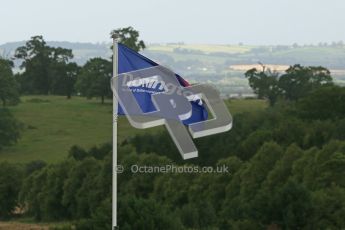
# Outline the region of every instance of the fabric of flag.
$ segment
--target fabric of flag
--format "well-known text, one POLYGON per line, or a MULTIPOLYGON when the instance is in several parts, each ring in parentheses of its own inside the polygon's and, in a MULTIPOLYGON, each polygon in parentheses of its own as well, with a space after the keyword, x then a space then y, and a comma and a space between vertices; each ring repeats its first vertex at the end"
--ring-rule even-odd
MULTIPOLYGON (((144 56, 124 45, 120 43, 118 45, 118 74, 121 74, 139 70, 148 68, 153 67, 159 65, 157 63, 144 56)), ((202 105, 195 101, 192 101, 192 116, 182 122, 186 125, 202 121, 207 120, 208 114, 206 108, 202 105)), ((148 92, 144 92, 132 91, 141 109, 145 113, 152 112, 156 110, 151 98, 152 93, 148 92)), ((186 87, 190 86, 190 84, 180 76, 177 74, 175 74, 176 77, 181 86, 186 87)), ((123 110, 119 104, 118 115, 125 115, 123 110)))

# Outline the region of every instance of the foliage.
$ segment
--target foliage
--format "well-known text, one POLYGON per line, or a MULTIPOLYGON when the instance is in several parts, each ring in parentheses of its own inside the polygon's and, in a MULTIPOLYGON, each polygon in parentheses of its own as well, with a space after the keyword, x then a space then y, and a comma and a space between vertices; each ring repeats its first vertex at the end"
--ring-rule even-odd
POLYGON ((131 27, 127 27, 123 28, 120 28, 112 31, 111 34, 112 35, 117 35, 118 37, 118 42, 122 43, 123 44, 136 51, 138 51, 142 50, 146 48, 145 44, 143 40, 139 40, 139 32, 133 28, 131 27))
MULTIPOLYGON (((74 93, 80 93, 89 98, 99 95, 104 103, 104 98, 112 94, 109 85, 109 79, 112 73, 111 62, 101 58, 94 58, 88 61, 82 69, 75 63, 69 61, 73 58, 72 50, 59 47, 48 46, 43 36, 33 36, 25 45, 17 48, 14 57, 22 62, 20 67, 24 70, 22 73, 16 74, 16 78, 20 84, 21 93, 28 94, 41 94, 46 95, 50 94, 59 95, 66 95, 69 100, 74 93), (79 92, 75 91, 76 81, 79 92), (79 75, 82 80, 77 80, 79 75)), ((137 51, 144 49, 145 45, 143 41, 139 39, 139 32, 131 27, 127 27, 111 31, 117 34, 120 42, 137 51)), ((5 92, 0 88, 0 98, 5 104, 8 99, 1 95, 1 93, 5 95, 9 94, 12 98, 16 91, 17 86, 13 86, 11 91, 5 92)), ((13 82, 5 83, 4 79, 0 78, 0 83, 8 89, 7 85, 13 82)), ((0 76, 1 75, 3 63, 1 61, 0 76)))
POLYGON ((72 50, 59 47, 52 47, 48 46, 42 36, 33 36, 25 45, 17 48, 15 54, 15 58, 22 60, 21 68, 24 69, 23 73, 18 75, 17 77, 21 85, 21 90, 23 93, 36 94, 65 94, 69 99, 73 91, 73 87, 78 70, 77 65, 68 61, 73 57, 72 50))
POLYGON ((82 67, 77 84, 77 88, 81 93, 84 96, 88 98, 96 97, 100 97, 103 105, 106 97, 112 97, 112 92, 110 86, 110 80, 112 76, 112 66, 111 62, 105 59, 99 58, 92 58, 82 67))
POLYGON ((11 164, 4 162, 0 164, 0 219, 5 219, 10 217, 16 206, 18 202, 18 194, 21 188, 22 181, 23 177, 23 172, 21 168, 16 165, 11 164))
POLYGON ((0 102, 1 100, 3 106, 10 105, 14 105, 18 104, 20 100, 19 97, 19 86, 14 76, 12 71, 13 63, 10 61, 3 59, 0 56, 0 102))
POLYGON ((294 65, 287 69, 285 74, 280 75, 276 72, 272 72, 271 70, 264 67, 262 71, 259 71, 255 68, 248 70, 245 74, 249 81, 249 84, 259 98, 264 98, 269 100, 271 106, 275 105, 275 104, 279 98, 283 98, 287 100, 296 101, 304 97, 314 90, 324 85, 332 85, 332 78, 329 70, 323 67, 314 67, 312 66, 306 67, 299 65, 294 65))
POLYGON ((52 91, 51 93, 55 95, 66 95, 69 100, 75 92, 75 86, 77 79, 77 77, 79 73, 81 68, 75 63, 57 62, 52 62, 50 70, 50 74, 53 76, 52 81, 52 91))
POLYGON ((345 118, 345 88, 337 86, 328 86, 312 92, 306 96, 297 104, 299 113, 303 118, 316 119, 323 119, 321 120, 330 119, 340 119, 345 118))
MULTIPOLYGON (((174 161, 162 156, 144 153, 149 147, 143 144, 147 141, 152 144, 152 140, 162 135, 157 133, 151 140, 136 136, 137 145, 135 149, 129 142, 124 142, 119 148, 119 162, 126 170, 118 176, 119 200, 119 227, 126 229, 264 229, 270 228, 281 229, 309 229, 326 228, 335 229, 345 227, 343 222, 345 195, 344 172, 345 140, 334 140, 334 136, 321 140, 320 147, 315 147, 315 141, 305 143, 299 139, 315 138, 308 135, 321 124, 335 123, 339 120, 320 121, 316 120, 302 120, 293 113, 288 113, 283 107, 277 106, 261 113, 241 114, 242 119, 238 119, 240 130, 233 130, 242 138, 230 143, 229 134, 217 137, 221 143, 236 147, 235 151, 241 150, 241 154, 236 157, 236 152, 228 152, 228 156, 214 155, 220 159, 214 165, 228 165, 230 174, 142 173, 136 174, 129 170, 132 165, 155 166, 171 165, 174 161), (293 135, 282 135, 287 133, 286 127, 303 130, 293 135), (253 133, 253 129, 257 135, 249 135, 246 141, 247 133, 253 133), (287 119, 291 119, 290 123, 285 124, 287 119), (137 152, 139 146, 144 147, 137 152)), ((111 145, 105 145, 85 150, 77 146, 71 148, 69 158, 58 164, 34 167, 26 177, 20 192, 20 204, 27 208, 26 215, 34 217, 38 220, 49 221, 68 220, 76 223, 76 229, 103 229, 111 227, 111 145)), ((168 141, 169 136, 162 136, 159 141, 168 141)), ((214 139, 210 139, 213 147, 219 145, 214 139)), ((326 132, 334 133, 335 125, 326 132)), ((207 165, 206 161, 195 164, 207 165)), ((188 165, 193 166, 189 160, 188 165)))
POLYGON ((254 93, 258 95, 258 98, 263 99, 268 99, 269 102, 272 107, 276 102, 281 94, 281 89, 279 88, 278 77, 278 73, 274 72, 272 72, 268 69, 267 71, 264 67, 260 73, 256 68, 248 70, 245 74, 245 77, 248 78, 250 87, 254 90, 254 93))
POLYGON ((0 108, 0 151, 2 147, 10 145, 16 143, 20 136, 20 132, 22 128, 22 124, 18 122, 8 110, 4 108, 0 108))
POLYGON ((324 85, 332 85, 332 78, 329 70, 323 67, 319 66, 316 67, 312 66, 305 67, 300 65, 294 65, 287 69, 285 74, 281 75, 279 79, 279 85, 283 92, 284 97, 289 100, 296 101, 301 98, 305 97, 307 95, 312 91, 324 85))
MULTIPOLYGON (((127 169, 123 174, 119 174, 119 225, 126 229, 158 229, 162 228, 177 229, 259 229, 273 228, 290 229, 340 228, 344 226, 343 220, 345 195, 343 179, 345 141, 328 141, 320 148, 312 148, 304 149, 288 139, 280 145, 275 142, 269 141, 261 145, 250 159, 240 160, 236 155, 220 160, 216 165, 229 165, 231 174, 134 174, 128 170, 133 164, 158 166, 172 164, 172 160, 152 154, 138 154, 128 143, 121 146, 119 150, 121 154, 119 161, 127 169)), ((87 151, 78 147, 72 147, 68 161, 35 171, 26 179, 21 194, 21 202, 28 204, 28 214, 35 215, 39 214, 42 220, 58 220, 62 218, 76 221, 77 229, 104 229, 111 225, 111 146, 105 145, 87 151), (57 215, 60 205, 64 211, 57 215), (56 210, 49 209, 56 206, 56 210)))

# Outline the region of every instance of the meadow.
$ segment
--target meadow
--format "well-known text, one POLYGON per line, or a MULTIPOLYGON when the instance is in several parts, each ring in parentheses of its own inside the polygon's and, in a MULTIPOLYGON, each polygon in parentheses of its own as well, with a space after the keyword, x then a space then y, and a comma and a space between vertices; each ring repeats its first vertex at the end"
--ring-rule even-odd
MULTIPOLYGON (((108 142, 112 141, 112 102, 107 100, 103 106, 98 99, 89 100, 79 97, 73 97, 70 101, 62 96, 24 96, 18 106, 13 107, 9 107, 15 116, 23 125, 23 131, 20 139, 15 145, 5 148, 0 151, 0 161, 24 163, 37 160, 42 160, 48 163, 58 162, 64 159, 68 154, 69 149, 75 144, 84 148, 88 148, 108 142)), ((232 115, 241 112, 263 110, 266 106, 266 102, 261 100, 227 100, 226 103, 232 115)), ((125 117, 120 116, 118 123, 118 133, 119 143, 131 136, 148 132, 155 132, 164 128, 160 127, 143 130, 132 128, 125 117)))
POLYGON ((214 53, 219 52, 231 54, 240 53, 244 53, 249 51, 255 46, 250 46, 230 45, 218 45, 198 44, 168 44, 164 45, 149 45, 148 50, 153 51, 158 51, 173 52, 175 48, 189 49, 187 50, 200 51, 206 53, 214 53))

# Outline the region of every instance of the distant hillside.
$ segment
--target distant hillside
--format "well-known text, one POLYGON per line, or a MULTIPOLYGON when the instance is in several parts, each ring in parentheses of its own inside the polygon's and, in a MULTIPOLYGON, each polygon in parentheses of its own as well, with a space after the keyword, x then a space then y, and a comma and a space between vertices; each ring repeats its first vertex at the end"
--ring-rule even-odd
POLYGON ((261 46, 233 45, 214 45, 174 43, 176 44, 152 44, 143 52, 148 56, 173 69, 184 76, 190 81, 195 82, 206 82, 214 84, 219 88, 223 96, 227 96, 238 93, 243 94, 251 92, 247 79, 244 78, 245 71, 251 68, 256 67, 258 63, 262 63, 267 66, 282 72, 291 65, 298 64, 316 66, 323 66, 329 68, 331 71, 336 83, 345 85, 345 48, 344 44, 327 44, 300 46, 296 44, 291 46, 261 46))
POLYGON ((345 46, 342 44, 335 44, 329 45, 325 44, 321 44, 317 46, 312 45, 304 46, 292 45, 294 46, 258 46, 236 45, 207 45, 185 44, 156 44, 148 47, 147 52, 157 56, 169 56, 175 60, 173 61, 194 60, 216 64, 226 64, 230 65, 241 64, 256 64, 260 62, 267 64, 288 65, 292 65, 297 63, 305 65, 319 65, 334 69, 345 69, 345 46))
MULTIPOLYGON (((60 41, 48 41, 47 44, 54 47, 61 47, 73 50, 74 57, 74 61, 81 65, 85 64, 88 59, 95 57, 100 57, 109 58, 111 55, 110 44, 100 43, 102 44, 86 43, 80 43, 60 41)), ((6 43, 0 46, 0 55, 6 57, 13 57, 16 48, 25 44, 25 40, 20 42, 16 42, 6 43)))
MULTIPOLYGON (((276 70, 282 71, 287 67, 291 65, 297 64, 319 66, 323 66, 331 69, 336 82, 340 84, 345 84, 345 48, 344 44, 327 44, 323 43, 317 46, 313 45, 304 46, 300 46, 296 44, 291 46, 252 46, 239 44, 237 45, 213 45, 205 44, 164 43, 160 44, 148 44, 148 47, 142 53, 146 56, 165 66, 169 67, 186 78, 188 81, 201 83, 205 82, 215 84, 220 90, 224 97, 233 94, 244 94, 252 92, 248 85, 248 81, 244 77, 244 73, 247 69, 257 65, 259 62, 269 66, 284 66, 276 70)), ((102 43, 98 44, 88 43, 76 43, 70 42, 48 41, 48 45, 56 47, 63 47, 73 50, 74 57, 73 61, 81 65, 85 64, 90 58, 96 57, 111 58, 110 43, 102 43)), ((0 55, 8 58, 12 57, 16 48, 25 44, 25 41, 0 44, 0 55)), ((16 64, 18 69, 19 62, 17 60, 16 64)))
MULTIPOLYGON (((178 68, 183 70, 182 64, 187 64, 183 62, 195 63, 199 62, 209 65, 224 65, 228 66, 238 64, 257 64, 259 61, 265 64, 290 65, 298 63, 305 65, 321 65, 329 68, 338 69, 345 69, 345 46, 335 44, 331 45, 309 46, 259 46, 237 45, 221 45, 172 43, 165 44, 161 44, 154 44, 148 45, 147 49, 142 52, 150 57, 161 62, 165 62, 170 65, 181 64, 178 68)), ((101 57, 108 58, 111 56, 110 43, 84 43, 60 41, 47 41, 48 45, 56 47, 60 47, 72 49, 75 56, 75 61, 79 64, 84 64, 89 58, 96 57, 101 57)), ((25 44, 25 41, 7 43, 0 45, 0 55, 7 57, 12 57, 16 48, 25 44)))

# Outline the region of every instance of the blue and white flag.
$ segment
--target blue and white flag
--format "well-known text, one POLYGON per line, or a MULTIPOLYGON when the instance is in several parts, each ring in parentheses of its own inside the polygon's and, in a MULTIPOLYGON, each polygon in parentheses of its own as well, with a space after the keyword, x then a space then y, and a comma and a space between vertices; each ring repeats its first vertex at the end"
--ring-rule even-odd
MULTIPOLYGON (((122 74, 145 69, 154 67, 159 65, 158 64, 144 56, 122 44, 118 44, 118 74, 122 74)), ((153 81, 144 82, 140 81, 136 82, 134 80, 130 88, 136 99, 143 113, 147 113, 151 112, 156 111, 156 109, 151 98, 152 94, 156 93, 163 89, 160 85, 154 84, 154 78, 153 81)), ((203 104, 201 99, 190 101, 192 108, 192 115, 188 119, 181 121, 186 125, 202 121, 207 120, 208 114, 206 109, 203 104)), ((180 76, 178 74, 174 74, 181 86, 186 87, 190 86, 190 84, 180 76)), ((125 113, 119 104, 118 115, 125 115, 125 113)))

